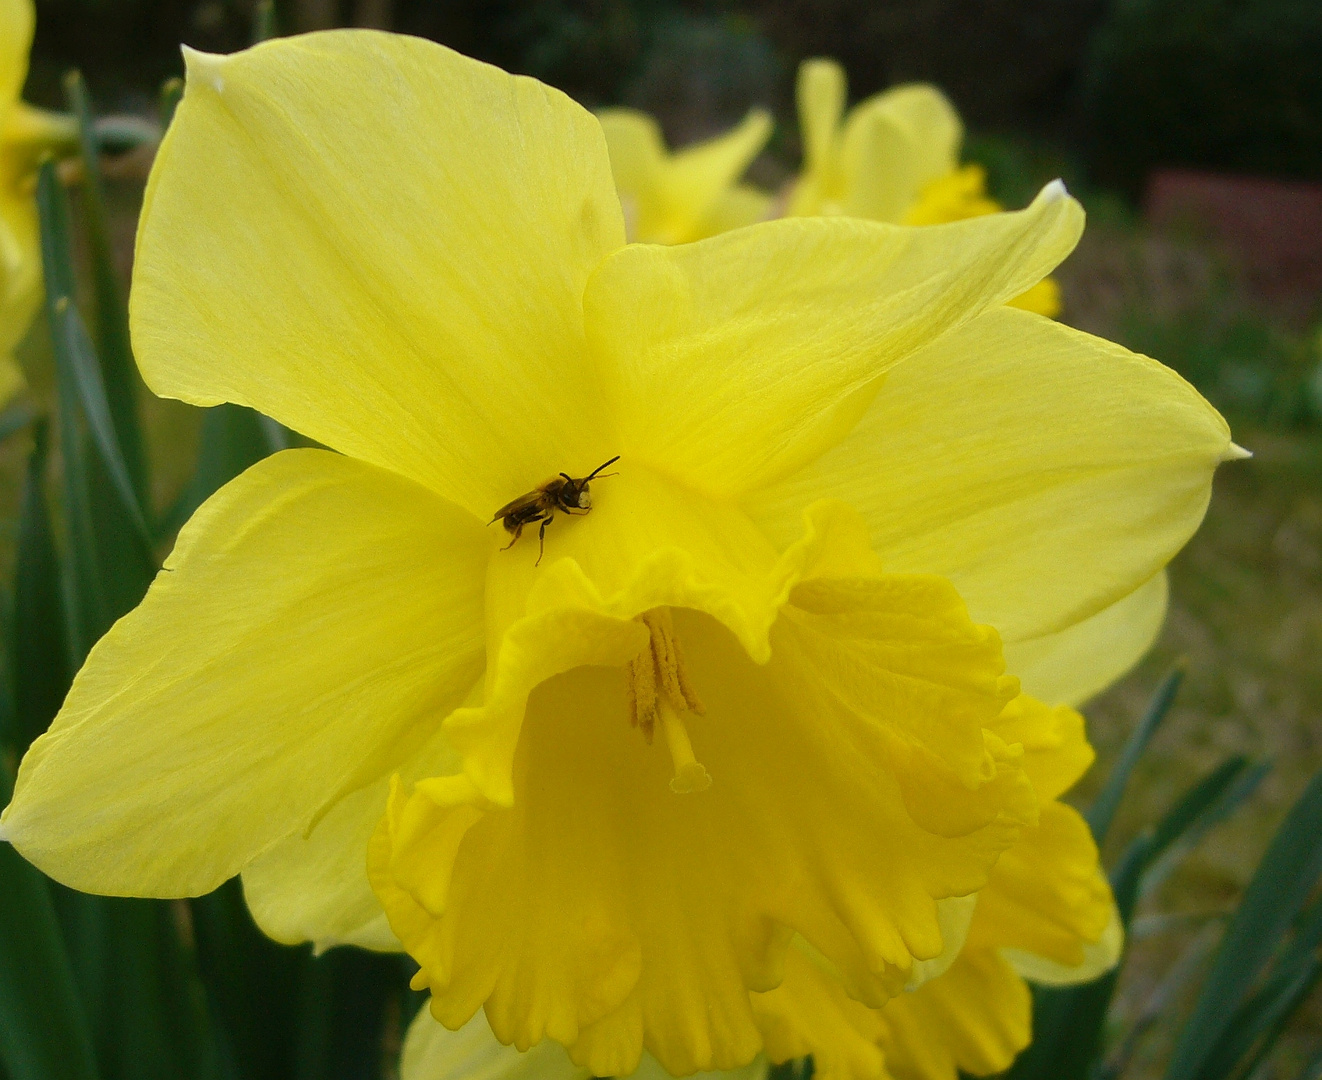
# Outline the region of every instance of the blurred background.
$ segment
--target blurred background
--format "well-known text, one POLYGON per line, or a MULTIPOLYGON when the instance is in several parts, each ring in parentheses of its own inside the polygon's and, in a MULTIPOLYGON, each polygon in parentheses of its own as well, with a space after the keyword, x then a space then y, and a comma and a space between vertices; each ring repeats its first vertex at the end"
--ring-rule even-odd
MULTIPOLYGON (((1143 901, 1112 1022, 1120 1026, 1177 1004, 1162 974, 1198 949, 1203 929, 1232 907, 1286 808, 1322 762, 1322 68, 1322 4, 1315 0, 759 0, 685 3, 663 0, 276 0, 281 33, 357 24, 418 34, 560 87, 589 106, 626 103, 655 113, 674 145, 710 135, 736 122, 752 104, 768 105, 778 117, 777 134, 749 175, 768 189, 779 186, 799 165, 792 79, 800 59, 836 56, 849 70, 851 102, 902 80, 932 80, 952 97, 969 125, 964 157, 986 166, 992 193, 1010 208, 1024 205, 1043 182, 1061 175, 1089 209, 1089 233, 1061 272, 1067 322, 1156 357, 1180 371, 1224 412, 1253 459, 1223 467, 1204 528, 1173 566, 1171 615, 1159 646, 1134 674, 1087 709, 1103 775, 1163 674, 1181 657, 1189 671, 1174 709, 1139 768, 1111 840, 1116 851, 1229 753, 1271 760, 1272 769, 1251 801, 1198 845, 1143 901)), ((161 83, 181 71, 178 44, 229 52, 251 42, 254 12, 250 0, 40 0, 27 101, 62 109, 61 76, 81 68, 99 111, 154 113, 161 83)), ((145 400, 156 506, 171 505, 192 473, 198 439, 198 417, 181 406, 145 400)), ((135 215, 149 156, 139 152, 105 164, 119 262, 129 271, 135 215)), ((1304 1009, 1262 1076, 1294 1076, 1322 1039, 1322 1005, 1304 1009)), ((10 439, 0 452, 0 537, 11 552, 27 445, 10 439)), ((1171 1042, 1160 1020, 1134 1049, 1136 1074, 1158 1067, 1171 1042)), ((50 392, 51 376, 34 360, 30 372, 37 396, 50 392)))

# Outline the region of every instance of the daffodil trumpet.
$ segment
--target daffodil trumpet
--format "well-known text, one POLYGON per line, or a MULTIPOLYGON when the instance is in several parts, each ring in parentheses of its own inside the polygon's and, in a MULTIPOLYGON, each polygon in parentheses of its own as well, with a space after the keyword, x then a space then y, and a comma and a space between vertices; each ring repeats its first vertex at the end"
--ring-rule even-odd
MULTIPOLYGON (((998 876, 1023 844, 1053 828, 1055 794, 1082 754, 1077 717, 1039 702, 1076 702, 1132 664, 1151 642, 1164 610, 1164 566, 1201 521, 1216 464, 1236 453, 1223 420, 1184 380, 1151 359, 1006 305, 1066 257, 1083 227, 1080 206, 1053 183, 1025 210, 918 228, 839 216, 778 219, 676 246, 628 243, 601 122, 558 92, 412 37, 340 31, 271 41, 226 58, 189 52, 187 89, 152 168, 138 238, 131 305, 134 351, 150 389, 197 405, 250 405, 329 448, 286 450, 250 468, 196 511, 144 601, 94 646, 53 726, 27 753, 0 828, 23 855, 71 887, 119 895, 194 896, 239 873, 254 918, 275 939, 408 950, 437 1021, 457 1030, 482 1010, 497 1040, 523 1050, 551 1041, 591 1075, 630 1075, 648 1055, 671 1074, 744 1067, 779 1039, 765 995, 792 993, 807 963, 840 998, 869 1011, 958 970, 998 876), (544 559, 486 524, 556 472, 580 478, 616 454, 615 476, 546 532, 544 559), (1045 771, 1037 748, 1070 744, 1045 771)), ((1108 911, 1087 836, 1064 829, 1045 888, 1082 878, 1088 908, 1058 941, 1022 914, 1014 948, 1079 974, 1108 911)))

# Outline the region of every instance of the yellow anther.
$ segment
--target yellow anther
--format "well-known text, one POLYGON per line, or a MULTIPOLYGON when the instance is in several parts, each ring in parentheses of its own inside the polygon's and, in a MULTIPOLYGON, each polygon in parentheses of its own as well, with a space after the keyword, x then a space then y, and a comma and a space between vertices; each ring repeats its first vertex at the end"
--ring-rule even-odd
POLYGON ((701 791, 710 785, 711 779, 702 765, 695 760, 691 743, 680 714, 684 711, 700 715, 706 711, 688 680, 682 655, 668 608, 656 608, 637 617, 649 630, 649 645, 629 663, 627 675, 628 706, 631 725, 638 728, 650 746, 659 720, 676 769, 670 786, 677 792, 701 791))

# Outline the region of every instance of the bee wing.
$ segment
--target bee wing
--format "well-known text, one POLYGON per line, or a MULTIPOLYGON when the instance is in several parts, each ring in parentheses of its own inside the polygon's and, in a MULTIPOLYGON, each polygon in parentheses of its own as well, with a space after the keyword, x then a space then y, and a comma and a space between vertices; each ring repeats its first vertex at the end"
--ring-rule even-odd
POLYGON ((502 518, 541 506, 546 497, 546 493, 539 489, 511 500, 497 510, 496 515, 486 524, 493 525, 502 518))
POLYGON ((494 523, 518 511, 537 505, 544 495, 539 491, 533 491, 513 500, 496 511, 489 524, 494 523))

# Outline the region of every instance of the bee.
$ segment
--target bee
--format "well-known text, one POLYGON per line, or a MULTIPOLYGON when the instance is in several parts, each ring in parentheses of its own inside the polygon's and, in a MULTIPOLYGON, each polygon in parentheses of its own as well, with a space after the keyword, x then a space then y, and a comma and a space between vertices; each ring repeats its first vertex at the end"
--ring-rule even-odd
POLYGON ((589 483, 621 457, 617 455, 596 468, 588 476, 576 479, 563 472, 526 494, 498 509, 488 525, 502 520, 504 528, 513 535, 511 541, 501 550, 507 550, 518 541, 524 527, 540 521, 538 566, 544 553, 544 533, 558 511, 571 515, 580 516, 588 513, 592 507, 589 483))

